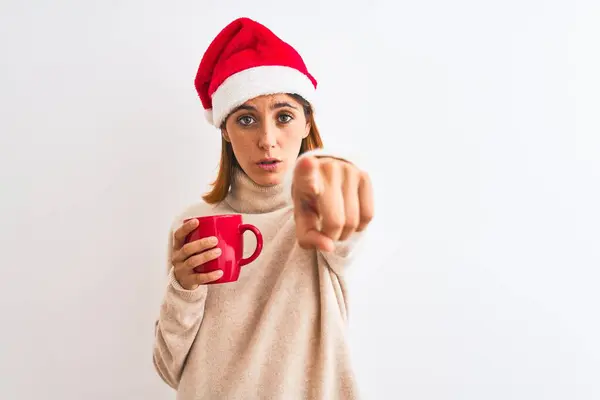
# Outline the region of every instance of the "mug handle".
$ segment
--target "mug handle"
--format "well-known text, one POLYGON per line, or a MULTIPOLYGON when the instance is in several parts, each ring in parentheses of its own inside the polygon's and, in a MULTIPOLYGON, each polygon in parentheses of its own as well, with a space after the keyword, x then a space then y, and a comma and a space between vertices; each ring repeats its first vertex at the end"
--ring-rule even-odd
POLYGON ((240 234, 244 235, 244 232, 249 230, 253 232, 256 237, 257 245, 255 250, 252 255, 247 258, 242 258, 239 263, 240 267, 249 264, 257 258, 261 252, 263 247, 263 238, 261 232, 255 226, 248 224, 241 224, 239 227, 240 234))

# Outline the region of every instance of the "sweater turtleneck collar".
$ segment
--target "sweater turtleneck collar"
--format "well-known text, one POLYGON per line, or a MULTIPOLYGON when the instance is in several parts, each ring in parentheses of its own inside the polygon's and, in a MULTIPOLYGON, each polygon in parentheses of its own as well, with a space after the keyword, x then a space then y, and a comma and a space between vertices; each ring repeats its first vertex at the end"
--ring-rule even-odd
POLYGON ((267 213, 292 205, 291 190, 291 179, 290 174, 287 174, 285 180, 281 183, 270 186, 263 186, 256 184, 240 167, 233 167, 231 187, 225 201, 235 212, 249 214, 267 213))

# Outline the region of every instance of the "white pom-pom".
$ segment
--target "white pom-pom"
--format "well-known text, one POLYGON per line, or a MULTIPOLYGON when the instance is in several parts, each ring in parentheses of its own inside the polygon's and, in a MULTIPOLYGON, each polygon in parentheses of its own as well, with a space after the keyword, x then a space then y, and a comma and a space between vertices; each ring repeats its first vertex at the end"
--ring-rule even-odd
POLYGON ((205 117, 207 121, 211 124, 213 124, 213 113, 212 109, 208 109, 204 111, 205 117))

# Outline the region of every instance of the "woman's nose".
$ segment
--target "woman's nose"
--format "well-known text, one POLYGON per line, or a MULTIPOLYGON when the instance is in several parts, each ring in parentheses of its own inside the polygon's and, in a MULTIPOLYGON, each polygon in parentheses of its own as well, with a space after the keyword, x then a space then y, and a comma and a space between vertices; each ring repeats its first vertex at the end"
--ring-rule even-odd
POLYGON ((277 140, 277 127, 272 123, 265 123, 262 128, 261 134, 259 140, 259 147, 262 149, 269 149, 275 147, 277 140))

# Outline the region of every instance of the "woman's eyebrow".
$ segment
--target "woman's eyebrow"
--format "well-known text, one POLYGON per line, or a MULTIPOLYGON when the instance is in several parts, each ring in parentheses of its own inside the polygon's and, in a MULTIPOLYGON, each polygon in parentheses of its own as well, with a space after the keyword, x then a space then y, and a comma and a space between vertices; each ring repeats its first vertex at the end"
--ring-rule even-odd
POLYGON ((240 110, 247 110, 252 111, 256 111, 258 110, 254 107, 250 105, 243 104, 235 108, 230 114, 232 114, 240 110))
MULTIPOLYGON (((287 102, 278 102, 271 105, 271 110, 282 108, 289 107, 297 110, 298 108, 287 102)), ((254 106, 246 104, 244 104, 235 108, 230 114, 232 114, 240 110, 257 111, 257 110, 254 106)))
POLYGON ((294 109, 298 109, 289 103, 285 102, 279 102, 274 104, 271 107, 271 109, 276 109, 280 108, 289 107, 294 109))

